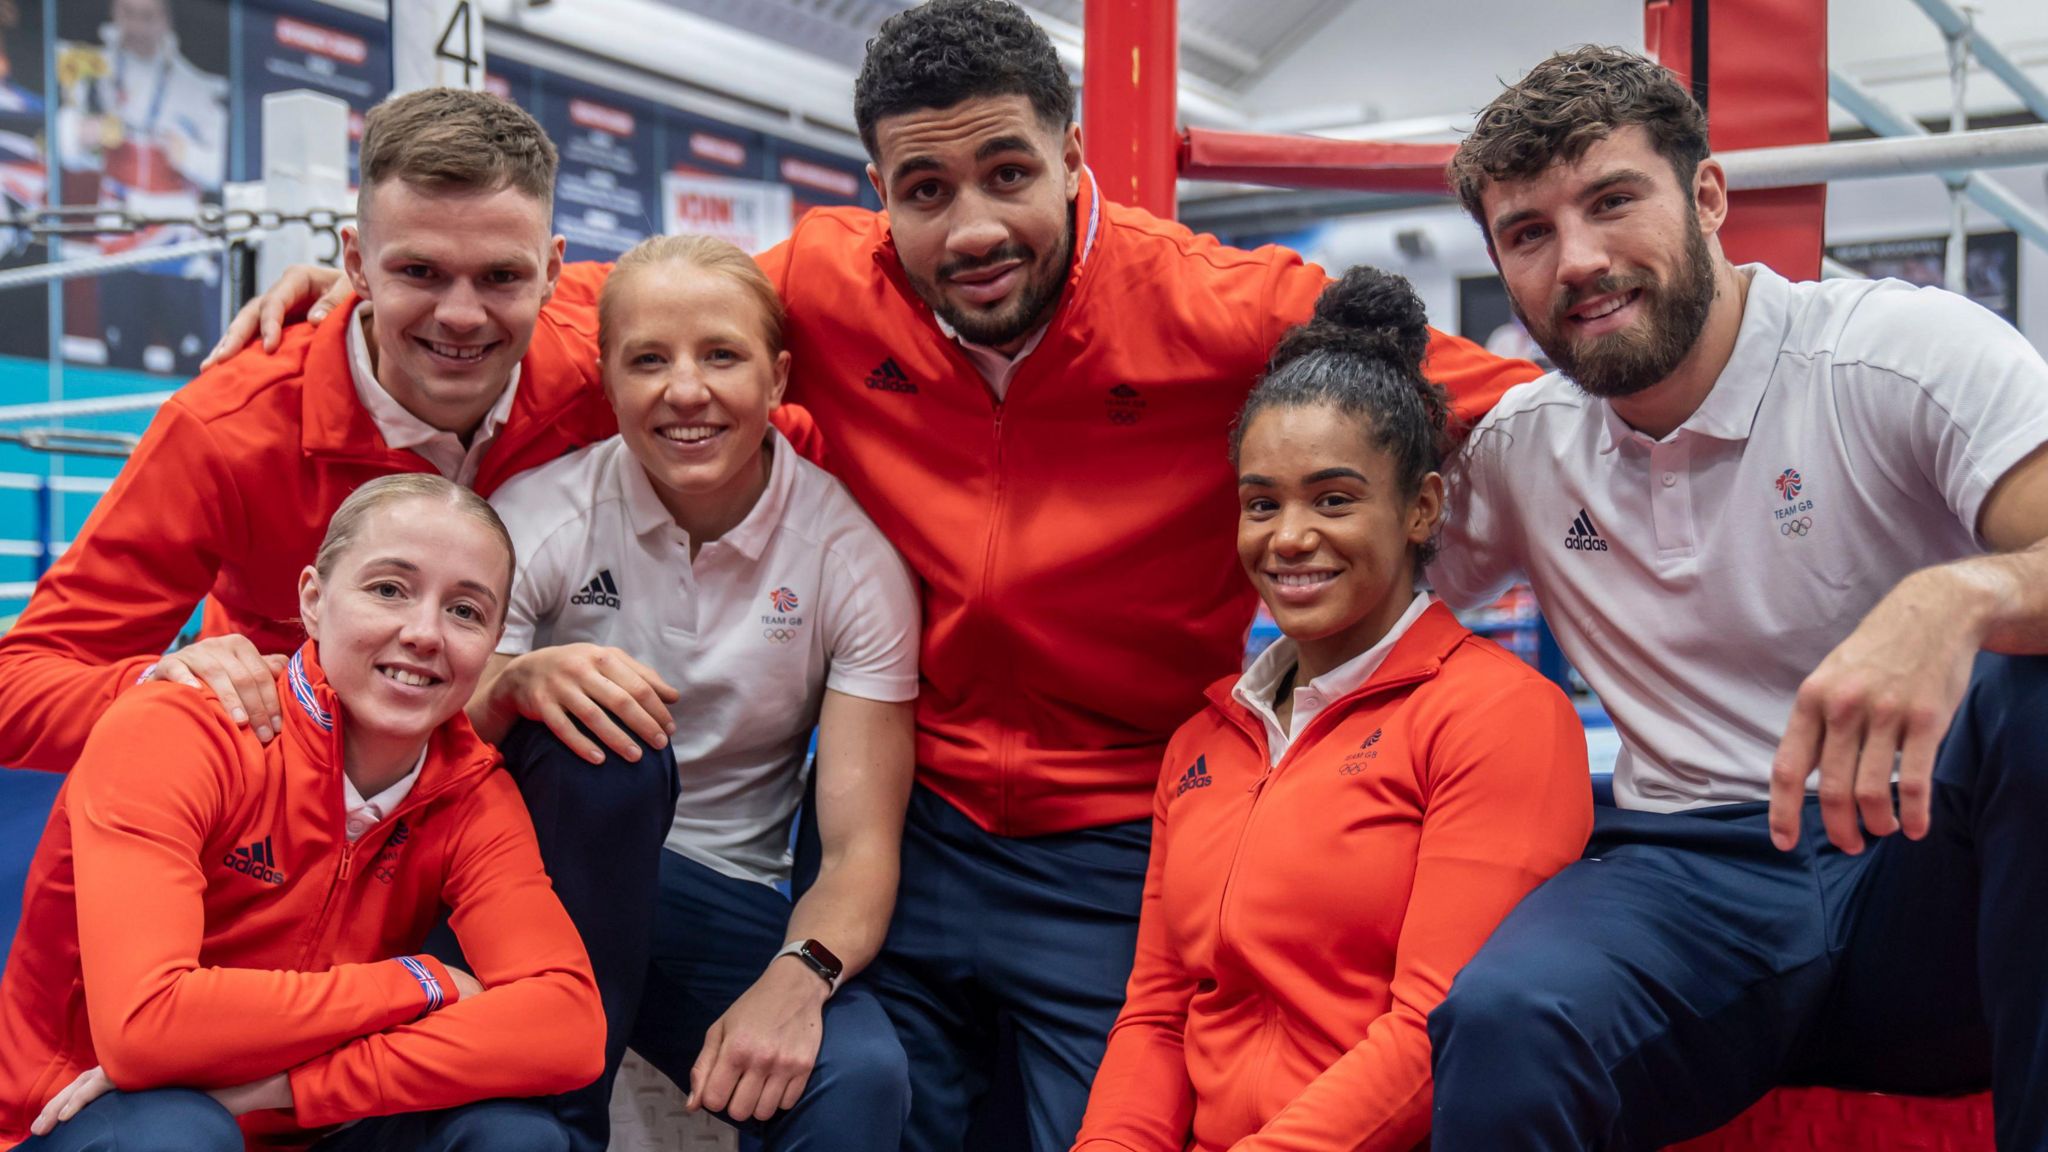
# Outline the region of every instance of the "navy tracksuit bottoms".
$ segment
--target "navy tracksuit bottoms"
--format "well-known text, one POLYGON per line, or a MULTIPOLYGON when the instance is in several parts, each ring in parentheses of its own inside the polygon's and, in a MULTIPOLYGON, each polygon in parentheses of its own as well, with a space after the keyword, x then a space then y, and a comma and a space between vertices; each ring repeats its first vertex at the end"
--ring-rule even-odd
POLYGON ((1433 1146, 1439 1152, 1654 1149, 1715 1129, 1781 1082, 1941 1094, 1992 1087, 1998 1147, 2006 1152, 2048 1152, 2048 657, 1983 654, 1937 760, 1931 835, 1917 842, 1890 835, 1851 857, 1830 846, 1811 799, 1797 849, 1781 853, 1771 843, 1761 802, 1665 814, 1600 808, 1586 855, 1527 897, 1461 973, 1429 1022, 1436 1071, 1433 1146))

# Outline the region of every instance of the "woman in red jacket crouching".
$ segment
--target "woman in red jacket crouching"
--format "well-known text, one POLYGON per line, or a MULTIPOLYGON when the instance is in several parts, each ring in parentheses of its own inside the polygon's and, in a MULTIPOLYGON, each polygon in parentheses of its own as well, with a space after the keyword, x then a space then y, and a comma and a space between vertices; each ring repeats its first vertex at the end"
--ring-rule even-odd
POLYGON ((1176 732, 1154 800, 1154 831, 1134 973, 1095 1083, 1077 1147, 1092 1152, 1411 1149, 1428 1135, 1431 1100, 1427 1017, 1461 966, 1523 895, 1580 853, 1591 825, 1584 731, 1564 695, 1512 655, 1469 632, 1415 584, 1442 512, 1447 400, 1420 372, 1428 337, 1420 302, 1401 278, 1361 268, 1324 291, 1313 320, 1284 338, 1239 419, 1232 450, 1240 474, 1239 557, 1284 634, 1242 674, 1211 686, 1208 707, 1176 732))
POLYGON ((501 632, 514 558, 503 526, 482 499, 436 476, 406 474, 371 481, 342 504, 300 586, 300 611, 310 640, 278 670, 285 735, 265 745, 200 690, 154 681, 127 690, 97 724, 60 795, 32 866, 23 917, 0 991, 0 1146, 40 1152, 182 1152, 316 1146, 323 1152, 387 1149, 567 1149, 567 1133, 543 1106, 507 1098, 559 1093, 591 1081, 602 1067, 603 1017, 583 947, 544 875, 521 796, 461 713, 501 632), (475 977, 417 953, 445 903, 475 977))

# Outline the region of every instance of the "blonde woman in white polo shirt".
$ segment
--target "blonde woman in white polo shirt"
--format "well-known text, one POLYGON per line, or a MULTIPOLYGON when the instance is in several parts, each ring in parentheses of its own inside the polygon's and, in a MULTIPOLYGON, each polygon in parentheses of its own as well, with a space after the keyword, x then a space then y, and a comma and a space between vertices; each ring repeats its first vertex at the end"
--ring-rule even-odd
POLYGON ((680 797, 661 860, 659 910, 619 907, 617 929, 629 935, 652 914, 652 951, 635 1012, 616 1011, 609 1026, 706 1109, 761 1136, 769 1149, 896 1150, 909 1096, 904 1054, 880 1005, 852 978, 879 950, 894 902, 901 828, 911 782, 919 611, 906 567, 841 485, 797 454, 769 422, 788 374, 780 301, 748 255, 725 242, 687 236, 653 238, 624 255, 605 283, 600 306, 602 372, 622 433, 509 482, 494 498, 523 558, 503 639, 470 710, 480 733, 503 742, 509 762, 538 758, 568 765, 560 780, 675 756, 680 797), (792 906, 775 885, 790 878, 789 826, 805 790, 804 766, 813 726, 819 733, 815 811, 822 841, 818 879, 792 906), (666 749, 635 735, 659 730, 657 700, 678 700, 666 749))

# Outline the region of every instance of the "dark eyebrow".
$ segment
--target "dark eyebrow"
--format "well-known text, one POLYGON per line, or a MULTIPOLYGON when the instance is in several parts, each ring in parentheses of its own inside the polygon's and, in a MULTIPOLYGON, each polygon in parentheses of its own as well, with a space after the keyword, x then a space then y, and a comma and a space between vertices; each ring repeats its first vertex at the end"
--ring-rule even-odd
POLYGON ((942 166, 936 158, 922 155, 908 158, 899 164, 893 171, 890 182, 892 186, 910 175, 920 172, 941 170, 942 166))
MULTIPOLYGON (((1578 198, 1584 200, 1595 198, 1616 185, 1651 183, 1653 178, 1646 173, 1635 169, 1622 169, 1607 175, 1596 181, 1581 192, 1578 198)), ((1505 234, 1516 225, 1541 214, 1531 208, 1501 216, 1494 221, 1492 226, 1495 237, 1505 234)))
POLYGON ((1339 466, 1319 470, 1304 477, 1304 482, 1310 485, 1336 479, 1354 479, 1362 483, 1369 483, 1368 478, 1360 472, 1349 467, 1339 466))
POLYGON ((1245 474, 1238 479, 1239 487, 1276 487, 1278 482, 1267 476, 1256 474, 1245 474))
POLYGON ((1015 135, 998 137, 985 142, 976 151, 975 156, 976 162, 983 162, 997 155, 1008 152, 1022 152, 1036 156, 1036 150, 1027 138, 1015 135))

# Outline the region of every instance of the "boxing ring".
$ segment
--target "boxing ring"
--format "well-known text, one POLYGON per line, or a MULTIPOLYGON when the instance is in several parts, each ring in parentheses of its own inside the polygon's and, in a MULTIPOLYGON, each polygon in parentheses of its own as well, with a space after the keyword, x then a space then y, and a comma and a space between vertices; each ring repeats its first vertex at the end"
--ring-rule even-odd
MULTIPOLYGON (((1818 0, 1702 0, 1648 0, 1644 12, 1648 49, 1692 85, 1713 118, 1713 144, 1737 195, 1723 242, 1736 261, 1760 260, 1797 279, 1820 276, 1826 185, 1830 181, 1924 174, 1947 183, 1956 210, 1951 236, 1959 235, 1965 200, 1997 217, 2027 241, 2048 251, 2048 222, 1986 173, 1999 169, 2048 163, 2048 125, 1974 131, 1962 127, 1962 78, 1973 58, 2046 121, 2048 98, 1997 46, 1979 36, 1949 0, 1914 0, 1949 47, 1958 113, 1951 133, 1931 134, 1826 64, 1825 4, 1818 0), (1828 142, 1830 98, 1877 133, 1871 140, 1828 142)), ((1448 197, 1443 172, 1455 145, 1326 139, 1180 127, 1176 118, 1177 24, 1175 0, 1091 0, 1086 9, 1083 108, 1089 164, 1105 194, 1172 217, 1178 180, 1448 197)), ((281 116, 264 183, 246 202, 175 219, 130 217, 96 208, 46 208, 0 222, 40 237, 122 234, 171 223, 201 234, 199 239, 129 252, 0 271, 0 295, 187 257, 218 257, 223 265, 220 305, 224 322, 250 290, 288 262, 336 261, 346 196, 345 127, 332 110, 301 103, 281 116)), ((1931 1099, 1794 1088, 1777 1090, 1727 1129, 1681 1146, 1689 1152, 1732 1152, 1737 1149, 1919 1149, 1966 1152, 1991 1149, 1989 1096, 1931 1099)), ((122 396, 0 407, 0 441, 61 459, 125 460, 143 420, 172 393, 160 390, 122 396), (111 417, 136 429, 101 427, 111 417)), ((29 537, 0 540, 0 558, 26 559, 39 577, 66 545, 67 499, 103 494, 111 476, 66 475, 60 465, 44 473, 0 471, 0 493, 26 493, 35 510, 29 537)), ((1562 656, 1537 619, 1531 658, 1547 676, 1566 679, 1562 656)), ((1527 630, 1527 617, 1509 614, 1479 626, 1494 633, 1527 630)), ((0 581, 0 602, 24 600, 34 580, 0 581)), ((1951 276, 1959 275, 1960 243, 1951 243, 1951 276)))

